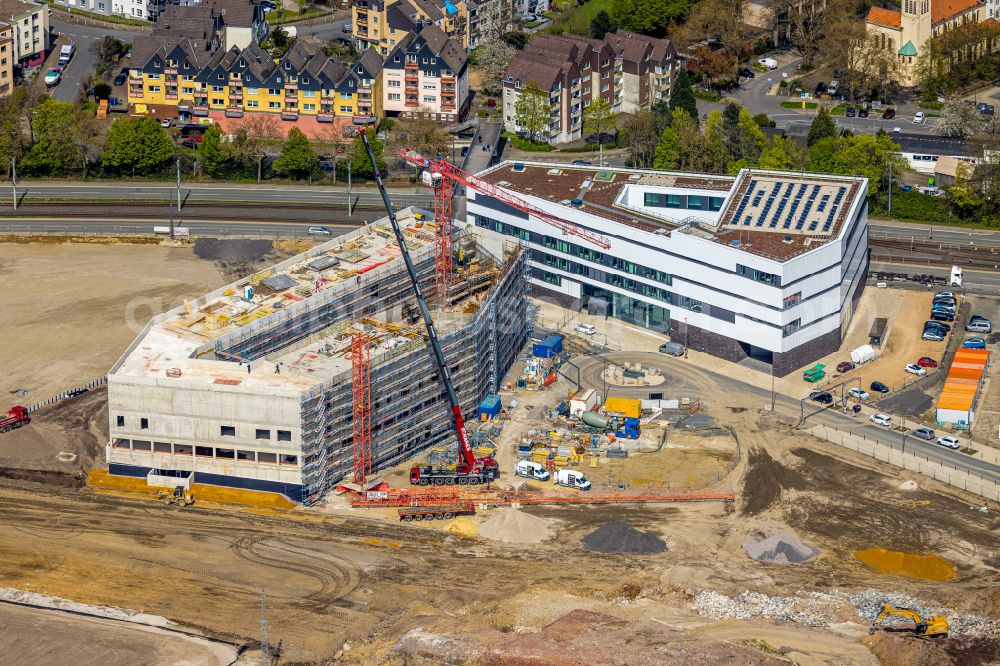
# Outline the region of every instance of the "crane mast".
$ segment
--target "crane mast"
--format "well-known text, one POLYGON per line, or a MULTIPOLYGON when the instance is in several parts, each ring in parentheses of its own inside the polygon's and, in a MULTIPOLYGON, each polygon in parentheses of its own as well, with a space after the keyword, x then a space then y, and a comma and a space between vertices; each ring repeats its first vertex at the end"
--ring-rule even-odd
MULTIPOLYGON (((427 347, 436 366, 440 382, 444 387, 448 398, 452 422, 459 445, 460 467, 458 471, 459 475, 477 473, 490 469, 488 481, 495 476, 497 469, 495 461, 489 457, 477 459, 472 449, 462 413, 461 405, 426 302, 421 289, 416 271, 406 246, 393 205, 386 188, 373 151, 366 134, 362 129, 359 134, 373 168, 376 183, 388 215, 389 220, 404 262, 427 333, 427 347)), ((414 474, 411 470, 411 482, 414 482, 414 474)), ((442 477, 442 485, 449 479, 442 477)), ((452 478, 450 485, 457 479, 452 478)))

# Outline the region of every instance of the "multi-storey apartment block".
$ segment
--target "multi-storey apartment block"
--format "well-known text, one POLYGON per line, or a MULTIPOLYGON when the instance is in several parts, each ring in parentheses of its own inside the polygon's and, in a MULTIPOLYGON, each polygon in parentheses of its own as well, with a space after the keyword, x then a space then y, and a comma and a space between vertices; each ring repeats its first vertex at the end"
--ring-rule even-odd
POLYGON ((188 113, 195 117, 236 118, 255 112, 277 114, 283 120, 294 121, 303 116, 314 116, 318 122, 332 122, 341 117, 357 124, 373 123, 379 116, 381 98, 379 88, 380 56, 370 49, 355 63, 348 65, 327 57, 321 50, 296 41, 280 61, 276 62, 255 41, 242 49, 236 47, 212 50, 212 43, 206 44, 187 37, 170 37, 160 35, 136 42, 129 79, 129 101, 133 104, 176 107, 178 114, 188 113))
POLYGON ((0 97, 4 97, 10 95, 13 90, 13 65, 14 61, 13 50, 13 28, 8 24, 4 23, 0 23, 0 97))
POLYGON ((14 64, 25 66, 34 66, 42 64, 50 48, 49 36, 48 7, 43 4, 22 0, 0 0, 0 20, 10 26, 10 50, 8 56, 14 64))
POLYGON ((427 25, 418 33, 409 33, 389 52, 383 67, 383 107, 387 115, 406 117, 424 116, 442 122, 453 122, 463 119, 469 105, 468 58, 464 49, 435 25, 427 25))
POLYGON ((464 49, 469 48, 469 32, 470 10, 466 0, 447 1, 441 4, 428 0, 352 0, 352 26, 356 46, 360 49, 373 48, 384 55, 393 49, 408 33, 421 31, 424 26, 432 24, 441 29, 447 37, 453 39, 464 49))
POLYGON ((642 108, 647 108, 658 100, 669 98, 677 62, 676 52, 669 41, 623 32, 608 34, 603 41, 571 35, 535 35, 526 48, 515 56, 508 67, 503 87, 503 108, 505 127, 510 131, 519 131, 515 109, 522 89, 533 83, 549 94, 551 108, 551 122, 544 138, 553 143, 573 141, 583 136, 583 112, 597 97, 607 100, 615 112, 630 113, 642 108))

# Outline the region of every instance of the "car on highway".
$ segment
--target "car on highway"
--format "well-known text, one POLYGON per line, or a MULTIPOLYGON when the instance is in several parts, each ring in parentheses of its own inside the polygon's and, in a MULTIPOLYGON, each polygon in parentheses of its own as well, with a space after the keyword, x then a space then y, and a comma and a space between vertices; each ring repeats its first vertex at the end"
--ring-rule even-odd
POLYGON ((848 395, 862 401, 870 400, 870 394, 859 387, 853 387, 847 391, 848 395))
POLYGON ((855 117, 857 112, 856 113, 856 108, 852 106, 849 106, 845 111, 845 116, 848 117, 855 117))
POLYGON ((889 120, 894 118, 896 114, 895 110, 892 108, 888 108, 884 110, 881 117, 885 120, 889 120))
POLYGON ((858 117, 861 118, 868 118, 870 113, 868 108, 867 107, 863 107, 858 110, 858 117))
POLYGON ((938 368, 938 362, 932 358, 924 356, 917 360, 917 364, 922 367, 927 368, 938 368))
POLYGON ((947 435, 939 438, 936 443, 954 450, 959 450, 961 447, 960 441, 956 438, 952 436, 947 435))
POLYGON ((850 361, 844 361, 839 363, 836 367, 836 371, 840 373, 844 373, 848 372, 853 371, 856 367, 854 363, 850 361))
POLYGON ((56 86, 61 81, 62 67, 58 66, 53 68, 46 73, 43 78, 45 85, 50 88, 56 86))
POLYGON ((968 349, 974 349, 981 350, 986 348, 986 340, 982 338, 970 338, 965 340, 961 348, 968 349))
POLYGON ((870 421, 875 424, 880 426, 892 428, 892 418, 889 416, 881 413, 877 413, 870 416, 870 421))
POLYGON ((127 80, 128 76, 128 68, 123 67, 117 75, 113 81, 113 86, 120 86, 125 84, 127 80))
POLYGON ((922 111, 917 111, 914 116, 912 122, 915 124, 922 124, 925 119, 925 113, 922 111))
POLYGON ((833 396, 829 392, 823 391, 814 391, 809 394, 809 399, 818 403, 826 405, 832 404, 834 400, 833 396))
POLYGON ((332 233, 327 227, 323 226, 309 226, 307 233, 310 235, 332 235, 332 233))
POLYGON ((918 364, 913 363, 905 365, 904 369, 907 373, 919 376, 924 376, 926 373, 926 369, 918 364))
POLYGON ((873 381, 870 385, 870 390, 881 393, 885 394, 890 392, 887 385, 879 381, 873 381))
POLYGON ((596 334, 596 327, 590 324, 583 323, 579 323, 574 325, 573 330, 579 333, 587 335, 592 335, 596 334))
POLYGON ((936 436, 935 431, 929 428, 923 427, 912 430, 910 434, 921 439, 928 440, 928 441, 933 440, 936 436))

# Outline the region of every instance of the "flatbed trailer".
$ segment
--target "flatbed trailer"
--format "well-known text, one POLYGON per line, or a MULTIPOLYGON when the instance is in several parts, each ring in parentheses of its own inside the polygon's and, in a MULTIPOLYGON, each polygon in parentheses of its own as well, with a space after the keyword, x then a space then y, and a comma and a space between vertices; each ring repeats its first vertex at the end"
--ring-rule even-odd
POLYGON ((412 522, 410 521, 431 520, 438 519, 443 520, 450 519, 460 515, 475 515, 475 508, 472 502, 463 502, 454 504, 433 506, 412 506, 400 508, 398 512, 401 521, 412 522))

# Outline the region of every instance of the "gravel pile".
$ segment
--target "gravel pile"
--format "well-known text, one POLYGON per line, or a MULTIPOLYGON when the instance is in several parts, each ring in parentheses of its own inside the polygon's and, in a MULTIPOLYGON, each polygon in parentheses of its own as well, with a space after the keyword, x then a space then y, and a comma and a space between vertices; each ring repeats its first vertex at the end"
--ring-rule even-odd
MULTIPOLYGON (((914 609, 922 616, 942 615, 947 618, 951 635, 978 638, 1000 638, 1000 622, 983 616, 963 613, 950 608, 925 605, 917 599, 905 594, 892 592, 887 593, 869 589, 861 592, 852 593, 836 592, 830 593, 800 592, 790 597, 773 596, 746 591, 732 598, 706 589, 697 593, 693 606, 697 613, 719 620, 763 618, 793 622, 807 626, 822 627, 841 622, 853 611, 863 623, 871 623, 886 602, 898 607, 914 609)), ((893 620, 887 619, 885 624, 893 624, 893 620)))
POLYGON ((620 522, 612 522, 604 525, 582 539, 584 546, 589 550, 597 552, 608 553, 649 554, 663 552, 667 550, 666 542, 656 536, 637 530, 626 523, 620 522))
POLYGON ((479 527, 479 536, 507 543, 526 544, 540 543, 551 536, 553 532, 552 524, 546 519, 512 508, 505 508, 490 511, 487 517, 479 527))
POLYGON ((743 544, 744 549, 753 560, 777 564, 799 564, 810 560, 819 554, 819 550, 806 544, 796 537, 785 533, 778 533, 760 541, 748 541, 743 544))

